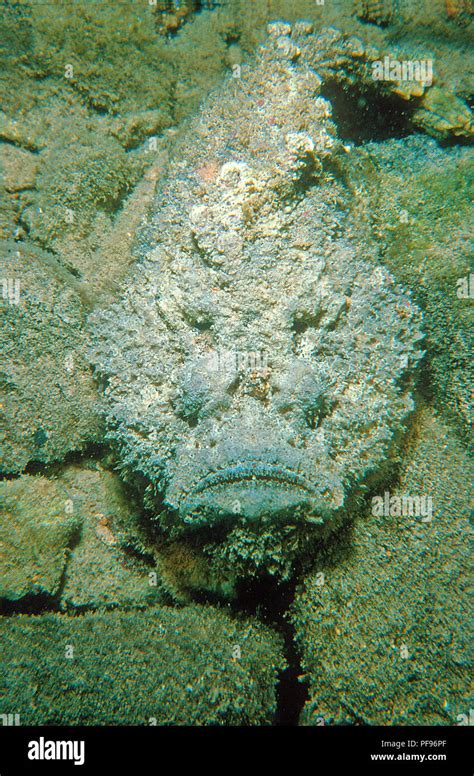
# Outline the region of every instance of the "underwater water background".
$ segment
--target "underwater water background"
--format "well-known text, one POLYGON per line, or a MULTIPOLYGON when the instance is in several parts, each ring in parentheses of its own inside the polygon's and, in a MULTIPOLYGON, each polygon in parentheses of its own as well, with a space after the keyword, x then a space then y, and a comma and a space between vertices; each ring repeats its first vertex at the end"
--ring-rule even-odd
MULTIPOLYGON (((33 2, 1 3, 0 146, 2 185, 0 208, 2 323, 0 335, 0 587, 3 672, 1 714, 12 715, 8 724, 113 725, 464 725, 470 721, 470 555, 472 495, 472 168, 472 8, 469 0, 334 1, 110 2, 89 0, 33 2), (91 318, 119 300, 136 267, 140 231, 153 206, 156 187, 177 185, 194 148, 186 133, 208 97, 240 82, 274 20, 312 25, 321 97, 330 102, 340 154, 324 170, 340 187, 357 247, 372 265, 387 269, 422 312, 424 355, 413 374, 414 411, 380 480, 369 478, 334 531, 311 542, 267 519, 254 544, 244 531, 229 545, 226 525, 210 525, 188 535, 177 530, 157 486, 142 465, 126 465, 104 416, 103 393, 121 387, 120 380, 96 375, 91 366, 91 318)), ((213 185, 213 159, 199 169, 203 187, 213 185)), ((266 402, 265 378, 253 390, 266 402)), ((231 115, 228 123, 241 128, 241 115, 231 115)))

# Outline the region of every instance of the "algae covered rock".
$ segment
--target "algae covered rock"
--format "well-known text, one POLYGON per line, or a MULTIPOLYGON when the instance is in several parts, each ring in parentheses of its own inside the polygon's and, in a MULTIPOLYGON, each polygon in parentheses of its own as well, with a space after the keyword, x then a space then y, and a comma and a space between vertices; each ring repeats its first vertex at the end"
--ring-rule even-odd
POLYGON ((147 547, 140 538, 140 526, 134 505, 117 475, 100 467, 71 466, 61 473, 58 481, 65 487, 82 518, 81 530, 71 551, 64 579, 60 604, 62 609, 89 609, 122 606, 143 607, 162 602, 167 598, 159 572, 147 547))
POLYGON ((472 112, 464 101, 449 92, 438 87, 432 87, 427 92, 414 116, 416 123, 427 132, 441 139, 445 139, 452 135, 459 137, 472 138, 474 134, 474 121, 472 112))
POLYGON ((23 86, 24 97, 30 94, 25 85, 25 77, 35 78, 39 83, 38 90, 49 79, 49 86, 64 80, 70 92, 79 94, 87 105, 99 112, 125 113, 162 106, 165 123, 169 112, 169 88, 173 80, 172 63, 167 56, 165 42, 155 28, 152 8, 147 2, 139 9, 133 5, 109 6, 103 3, 93 4, 81 0, 69 6, 58 4, 53 13, 47 4, 29 4, 7 3, 6 13, 2 15, 2 30, 5 34, 5 79, 10 76, 9 103, 13 102, 15 92, 19 84, 23 86))
POLYGON ((14 480, 6 480, 0 483, 0 598, 13 602, 28 597, 39 595, 55 598, 59 594, 71 546, 80 527, 80 519, 72 501, 64 487, 43 477, 25 476, 14 480))
POLYGON ((37 181, 38 193, 30 207, 26 208, 22 218, 28 229, 30 237, 38 243, 55 249, 62 248, 63 255, 67 257, 67 239, 71 240, 70 233, 77 239, 81 236, 84 240, 98 218, 108 216, 118 209, 125 196, 137 182, 143 171, 145 159, 127 153, 116 139, 99 132, 91 132, 84 126, 81 133, 70 136, 67 149, 63 146, 65 138, 60 135, 56 141, 51 140, 47 151, 43 153, 37 181))
POLYGON ((1 682, 2 709, 13 709, 20 715, 21 725, 233 725, 264 725, 273 722, 276 708, 275 689, 278 673, 284 666, 281 641, 273 632, 252 620, 234 620, 218 609, 195 606, 184 609, 152 608, 144 612, 113 612, 102 614, 86 614, 73 618, 54 614, 32 617, 0 618, 0 633, 5 670, 1 682))
POLYGON ((442 420, 426 411, 419 422, 418 434, 397 487, 374 495, 365 518, 355 523, 352 531, 322 555, 297 596, 293 617, 309 694, 301 719, 303 724, 452 725, 469 712, 471 666, 470 661, 468 624, 472 529, 469 524, 472 464, 454 435, 442 420))
POLYGON ((29 151, 5 143, 0 145, 0 162, 3 173, 3 184, 7 192, 11 193, 34 188, 39 161, 37 157, 29 151))
POLYGON ((20 472, 30 460, 46 462, 63 458, 68 451, 82 449, 88 442, 97 441, 102 430, 98 413, 96 389, 86 357, 86 336, 83 323, 82 305, 75 278, 53 256, 34 247, 6 242, 1 245, 5 262, 1 271, 2 295, 0 302, 2 313, 2 326, 0 332, 0 349, 3 355, 0 376, 0 472, 20 472))
POLYGON ((410 137, 378 143, 369 143, 346 156, 345 163, 354 196, 352 207, 357 221, 367 221, 367 225, 380 247, 384 263, 400 282, 411 289, 414 297, 424 312, 425 346, 427 350, 426 371, 423 383, 427 397, 444 413, 456 420, 463 435, 468 436, 472 422, 472 386, 474 378, 472 355, 474 346, 472 294, 469 290, 469 276, 472 264, 473 244, 471 224, 472 184, 474 177, 474 164, 471 151, 467 148, 442 148, 432 139, 416 135, 410 137))

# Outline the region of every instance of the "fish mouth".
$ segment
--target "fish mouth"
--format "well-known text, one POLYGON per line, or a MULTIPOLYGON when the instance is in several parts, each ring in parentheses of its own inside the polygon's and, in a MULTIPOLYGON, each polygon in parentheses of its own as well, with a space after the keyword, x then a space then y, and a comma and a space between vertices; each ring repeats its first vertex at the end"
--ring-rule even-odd
POLYGON ((255 461, 250 461, 224 467, 209 473, 200 479, 189 495, 198 495, 206 491, 239 484, 251 484, 255 485, 285 487, 304 492, 309 497, 314 496, 315 490, 307 480, 300 473, 282 466, 255 461))
POLYGON ((291 468, 273 463, 265 463, 261 461, 251 460, 240 462, 209 471, 199 479, 179 502, 178 511, 185 523, 197 525, 208 524, 230 517, 251 520, 269 518, 286 520, 289 516, 311 511, 316 502, 316 490, 302 474, 291 468))

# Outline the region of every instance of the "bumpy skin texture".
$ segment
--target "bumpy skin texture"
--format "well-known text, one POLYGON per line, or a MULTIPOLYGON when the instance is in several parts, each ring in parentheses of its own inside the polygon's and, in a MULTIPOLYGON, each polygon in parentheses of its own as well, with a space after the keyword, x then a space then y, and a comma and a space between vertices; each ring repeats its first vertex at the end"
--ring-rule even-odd
MULTIPOLYGON (((312 36, 303 23, 293 27, 280 23, 270 25, 268 43, 259 51, 256 61, 209 98, 178 144, 167 180, 158 188, 153 210, 139 238, 140 259, 122 299, 95 318, 95 369, 106 381, 107 413, 112 436, 119 445, 124 466, 142 474, 163 496, 168 512, 167 524, 182 529, 226 527, 234 537, 234 554, 249 557, 248 544, 269 533, 287 545, 287 558, 298 551, 288 532, 313 531, 344 513, 349 495, 382 463, 413 405, 409 379, 420 357, 420 312, 385 270, 364 260, 364 246, 351 245, 341 204, 346 193, 330 172, 340 151, 328 101, 319 96, 320 77, 308 64, 312 36)), ((260 547, 255 565, 268 565, 272 552, 260 547)))

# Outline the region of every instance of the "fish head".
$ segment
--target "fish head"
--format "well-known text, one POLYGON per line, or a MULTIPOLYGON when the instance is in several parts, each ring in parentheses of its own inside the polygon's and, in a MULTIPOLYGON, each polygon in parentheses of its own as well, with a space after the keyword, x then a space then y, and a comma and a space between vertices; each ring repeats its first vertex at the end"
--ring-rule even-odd
POLYGON ((413 405, 411 378, 420 356, 421 312, 386 269, 363 257, 343 232, 339 218, 319 189, 291 205, 283 221, 265 221, 261 211, 253 230, 248 225, 238 238, 226 231, 227 220, 195 229, 195 216, 188 241, 173 251, 157 247, 148 253, 124 298, 106 313, 100 328, 99 370, 107 377, 108 418, 112 437, 119 444, 123 465, 142 474, 159 497, 178 532, 237 525, 254 532, 266 526, 305 526, 312 531, 325 530, 348 510, 348 497, 384 462, 413 405))
POLYGON ((332 243, 329 258, 312 246, 303 251, 297 244, 279 252, 280 260, 276 264, 264 249, 243 251, 218 269, 203 274, 204 280, 196 284, 196 272, 186 280, 181 276, 175 290, 181 312, 181 359, 172 371, 174 388, 170 399, 175 421, 180 424, 179 440, 167 462, 164 493, 165 503, 187 527, 210 526, 220 522, 253 524, 261 522, 325 525, 342 511, 352 487, 386 453, 398 422, 412 405, 403 384, 405 354, 411 349, 411 367, 416 360, 405 318, 399 318, 399 305, 413 320, 418 316, 414 305, 403 295, 387 272, 357 260, 353 250, 345 240, 332 243))

